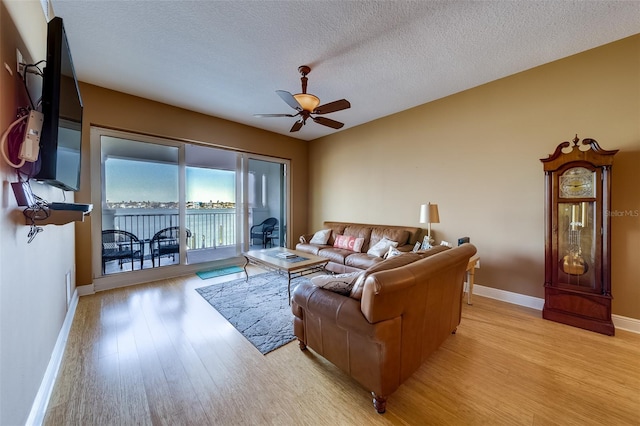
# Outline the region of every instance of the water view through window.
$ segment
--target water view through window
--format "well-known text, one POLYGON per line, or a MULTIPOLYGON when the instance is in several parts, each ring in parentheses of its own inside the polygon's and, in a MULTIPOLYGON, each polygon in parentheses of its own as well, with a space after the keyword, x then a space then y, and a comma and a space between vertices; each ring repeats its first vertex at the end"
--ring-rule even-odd
POLYGON ((284 163, 264 158, 256 159, 234 151, 194 144, 183 144, 172 141, 146 142, 102 135, 100 139, 100 154, 102 170, 101 189, 102 275, 173 265, 213 262, 239 256, 242 250, 285 245, 286 216, 285 177, 284 163), (257 227, 267 219, 277 224, 266 230, 257 227), (246 211, 238 211, 238 200, 244 200, 246 211))
MULTIPOLYGON (((185 198, 186 202, 185 228, 180 238, 179 171, 177 147, 107 138, 102 142, 104 176, 104 184, 102 208, 102 222, 103 238, 116 240, 107 243, 114 252, 111 256, 103 256, 103 274, 175 264, 180 262, 181 237, 187 244, 187 263, 197 263, 212 260, 212 253, 206 249, 229 248, 227 256, 235 254, 236 233, 235 170, 229 170, 185 165, 186 189, 185 198)), ((216 151, 211 147, 206 151, 216 151)))
MULTIPOLYGON (((162 222, 169 226, 178 226, 179 207, 178 202, 178 165, 118 159, 110 159, 105 164, 106 196, 105 207, 114 211, 115 216, 147 215, 159 215, 169 218, 168 223, 162 222)), ((205 213, 235 214, 235 172, 194 167, 186 167, 187 188, 186 193, 187 227, 193 232, 187 247, 194 248, 213 247, 224 243, 233 244, 235 236, 233 225, 225 226, 222 235, 213 230, 212 216, 205 213), (209 229, 208 236, 204 230, 209 229), (194 235, 195 230, 201 231, 194 235)), ((126 225, 132 221, 125 222, 121 221, 126 231, 138 233, 144 239, 151 238, 158 230, 153 221, 145 221, 134 229, 126 225)), ((219 223, 216 231, 222 231, 219 223)))
MULTIPOLYGON (((112 208, 156 208, 169 205, 173 208, 178 208, 174 204, 178 198, 178 165, 119 159, 111 159, 105 162, 106 192, 106 202, 112 208)), ((235 208, 235 171, 216 170, 192 167, 186 167, 186 173, 189 184, 187 188, 187 200, 188 208, 235 208)))

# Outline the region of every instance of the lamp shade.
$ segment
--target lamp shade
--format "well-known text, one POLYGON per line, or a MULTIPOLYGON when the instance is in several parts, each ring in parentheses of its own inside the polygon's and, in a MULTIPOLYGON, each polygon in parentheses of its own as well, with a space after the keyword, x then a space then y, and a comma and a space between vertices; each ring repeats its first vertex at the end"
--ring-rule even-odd
POLYGON ((427 204, 422 204, 420 211, 420 223, 440 223, 439 220, 438 205, 429 203, 427 204))
POLYGON ((315 96, 311 94, 302 93, 298 94, 293 95, 293 96, 303 109, 310 112, 314 111, 320 103, 320 99, 315 96))

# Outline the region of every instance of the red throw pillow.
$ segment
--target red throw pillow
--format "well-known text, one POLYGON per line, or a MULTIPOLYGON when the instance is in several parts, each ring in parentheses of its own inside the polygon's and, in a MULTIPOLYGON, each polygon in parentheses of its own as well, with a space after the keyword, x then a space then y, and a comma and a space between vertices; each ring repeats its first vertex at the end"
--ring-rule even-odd
POLYGON ((336 235, 335 238, 334 247, 348 250, 356 252, 360 252, 364 243, 364 238, 357 238, 352 236, 336 235))

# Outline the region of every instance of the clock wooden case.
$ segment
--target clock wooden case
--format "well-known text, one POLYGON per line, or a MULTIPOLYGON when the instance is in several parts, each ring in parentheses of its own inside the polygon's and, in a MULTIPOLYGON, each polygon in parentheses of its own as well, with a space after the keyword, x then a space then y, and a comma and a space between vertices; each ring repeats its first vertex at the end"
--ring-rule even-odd
POLYGON ((579 140, 577 136, 571 142, 562 142, 548 158, 542 160, 545 176, 545 300, 543 311, 543 318, 613 336, 615 330, 611 317, 611 307, 610 238, 611 177, 613 157, 619 150, 603 150, 594 139, 579 140))

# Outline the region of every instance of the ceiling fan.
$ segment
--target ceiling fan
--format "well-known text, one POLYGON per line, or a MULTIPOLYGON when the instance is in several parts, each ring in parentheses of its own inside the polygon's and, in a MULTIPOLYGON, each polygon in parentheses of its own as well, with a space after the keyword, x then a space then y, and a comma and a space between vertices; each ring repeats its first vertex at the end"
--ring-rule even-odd
POLYGON ((301 75, 302 89, 301 93, 293 95, 287 91, 277 90, 276 93, 290 106, 297 111, 297 114, 254 114, 255 117, 301 117, 294 124, 289 132, 298 132, 310 117, 316 123, 336 129, 342 128, 345 124, 325 117, 315 117, 311 115, 322 115, 350 108, 350 103, 345 99, 335 101, 319 106, 320 102, 319 98, 312 94, 307 94, 307 75, 311 70, 309 66, 304 65, 297 68, 301 75))

